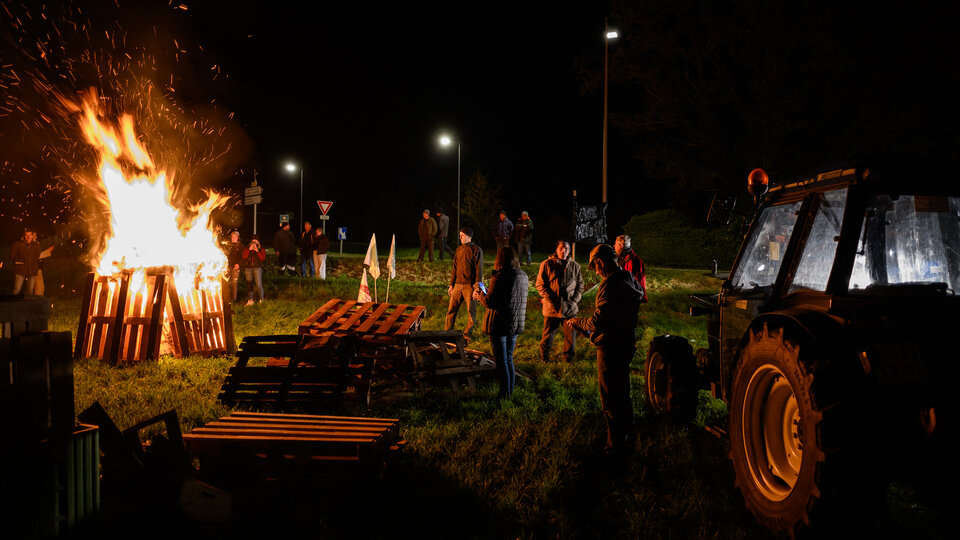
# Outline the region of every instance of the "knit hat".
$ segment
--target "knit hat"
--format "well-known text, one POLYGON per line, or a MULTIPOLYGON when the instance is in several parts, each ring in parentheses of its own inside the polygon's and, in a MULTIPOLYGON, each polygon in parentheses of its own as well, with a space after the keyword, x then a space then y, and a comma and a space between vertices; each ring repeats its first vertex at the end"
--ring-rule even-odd
POLYGON ((473 229, 468 226, 465 226, 460 229, 460 233, 464 234, 472 239, 474 235, 473 229))

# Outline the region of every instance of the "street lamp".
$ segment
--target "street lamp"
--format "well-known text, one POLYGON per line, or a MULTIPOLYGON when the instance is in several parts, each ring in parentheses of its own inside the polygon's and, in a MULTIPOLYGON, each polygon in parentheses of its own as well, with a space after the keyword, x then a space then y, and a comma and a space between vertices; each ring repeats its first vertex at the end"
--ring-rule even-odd
MULTIPOLYGON (((459 141, 457 141, 458 153, 458 163, 457 186, 457 230, 460 231, 460 201, 461 171, 461 145, 459 141)), ((442 135, 439 139, 440 146, 447 147, 453 143, 453 141, 449 135, 442 135)))
POLYGON ((610 30, 605 20, 604 60, 603 121, 603 129, 602 184, 602 202, 606 203, 608 199, 607 194, 607 120, 608 99, 607 82, 608 77, 607 74, 608 44, 612 39, 616 39, 618 35, 617 31, 610 30))
MULTIPOLYGON (((299 167, 300 175, 300 197, 299 222, 300 220, 299 226, 301 230, 304 226, 303 209, 303 169, 299 167)), ((298 166, 292 162, 288 162, 285 167, 288 172, 294 172, 298 170, 298 166)))

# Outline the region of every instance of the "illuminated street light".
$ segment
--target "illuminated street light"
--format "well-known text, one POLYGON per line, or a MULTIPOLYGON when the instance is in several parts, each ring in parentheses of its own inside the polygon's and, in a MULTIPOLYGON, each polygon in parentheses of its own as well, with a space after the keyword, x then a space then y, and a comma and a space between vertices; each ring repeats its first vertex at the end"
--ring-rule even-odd
MULTIPOLYGON (((304 220, 303 215, 303 169, 299 167, 300 175, 300 202, 299 225, 300 229, 302 229, 304 220)), ((298 166, 292 162, 288 162, 285 166, 286 170, 292 173, 298 170, 298 166)))
MULTIPOLYGON (((458 153, 458 163, 457 186, 457 231, 460 230, 460 197, 461 175, 461 145, 459 141, 457 141, 458 153)), ((442 135, 439 139, 440 146, 447 147, 452 146, 453 142, 451 137, 447 135, 442 135)))
POLYGON ((608 60, 608 44, 610 40, 618 38, 617 31, 610 30, 605 20, 604 60, 604 81, 603 122, 603 145, 602 168, 602 202, 606 203, 608 199, 607 194, 607 137, 608 83, 608 70, 607 66, 608 60))

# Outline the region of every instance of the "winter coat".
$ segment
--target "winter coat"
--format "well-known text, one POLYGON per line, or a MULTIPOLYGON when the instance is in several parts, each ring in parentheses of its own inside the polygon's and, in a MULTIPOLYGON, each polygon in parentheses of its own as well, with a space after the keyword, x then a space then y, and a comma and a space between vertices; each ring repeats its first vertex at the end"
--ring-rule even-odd
POLYGON ((542 262, 539 269, 536 283, 536 287, 541 297, 543 317, 573 318, 578 312, 578 305, 583 292, 583 282, 580 265, 575 261, 568 258, 561 261, 555 254, 542 262))
POLYGON ((295 254, 297 249, 297 243, 293 233, 289 230, 285 230, 281 228, 275 234, 273 241, 273 247, 277 253, 286 254, 295 254))
POLYGON ((437 218, 437 224, 438 228, 437 237, 442 239, 448 237, 449 225, 449 217, 445 214, 440 214, 437 218))
POLYGON ((265 249, 261 246, 259 250, 256 251, 252 251, 248 248, 244 248, 242 254, 242 260, 241 267, 246 268, 255 268, 262 267, 263 262, 265 259, 265 249))
POLYGON ((647 287, 645 277, 645 273, 643 260, 630 248, 624 247, 618 259, 621 268, 631 273, 639 283, 644 293, 642 303, 648 302, 647 287))
POLYGON ((494 238, 499 246, 501 242, 509 240, 514 229, 513 223, 507 218, 497 222, 493 229, 494 238))
POLYGON ((38 241, 27 243, 21 240, 14 243, 11 248, 10 256, 14 264, 14 274, 25 277, 32 277, 37 275, 40 267, 39 259, 41 251, 38 241))
POLYGON ((573 319, 574 327, 590 335, 590 339, 597 347, 632 344, 636 342, 636 329, 640 304, 644 293, 638 281, 626 270, 618 269, 602 281, 598 288, 595 311, 591 317, 573 319))
POLYGON ((482 280, 483 272, 483 256, 481 248, 477 245, 471 242, 469 243, 460 245, 456 250, 453 261, 450 281, 449 285, 453 286, 457 284, 461 284, 472 285, 482 280))
POLYGON ((304 231, 299 240, 299 249, 302 257, 312 257, 315 249, 314 233, 312 231, 304 231))
POLYGON ((524 244, 528 245, 532 244, 532 232, 534 228, 532 220, 528 218, 526 219, 521 219, 516 223, 515 234, 516 241, 518 245, 524 244))
POLYGON ((489 292, 484 296, 481 292, 480 301, 487 309, 483 324, 484 333, 495 336, 514 335, 522 333, 524 326, 529 280, 526 274, 520 269, 505 269, 499 271, 495 271, 490 283, 489 292))
POLYGON ((232 269, 236 265, 241 264, 242 257, 242 253, 244 249, 244 245, 239 242, 228 242, 227 245, 226 250, 228 266, 232 269))
POLYGON ((421 241, 429 240, 435 237, 437 233, 437 223, 432 217, 424 219, 421 219, 418 224, 418 234, 421 241))
POLYGON ((314 246, 315 250, 318 255, 326 254, 329 249, 330 245, 330 241, 328 236, 321 232, 315 236, 314 241, 314 246))

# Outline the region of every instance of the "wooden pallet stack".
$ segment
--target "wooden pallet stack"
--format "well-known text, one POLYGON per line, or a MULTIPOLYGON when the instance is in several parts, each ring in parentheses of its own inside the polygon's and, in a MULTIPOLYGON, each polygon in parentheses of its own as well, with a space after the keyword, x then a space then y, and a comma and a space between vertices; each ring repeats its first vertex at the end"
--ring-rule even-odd
POLYGON ((230 304, 224 299, 222 283, 217 292, 195 289, 179 294, 169 268, 150 268, 145 272, 143 286, 136 291, 130 286, 135 280, 131 271, 109 276, 101 276, 91 272, 86 280, 74 354, 76 359, 93 357, 107 360, 112 363, 141 361, 158 358, 161 353, 168 350, 180 358, 193 354, 230 354, 235 351, 230 304))
POLYGON ((201 472, 212 469, 224 476, 233 477, 239 474, 249 475, 252 469, 259 476, 273 479, 298 481, 335 476, 355 477, 380 474, 385 464, 402 448, 404 441, 399 440, 399 421, 395 419, 242 412, 234 412, 182 436, 189 454, 199 459, 201 472), (219 469, 225 463, 230 470, 219 469))

